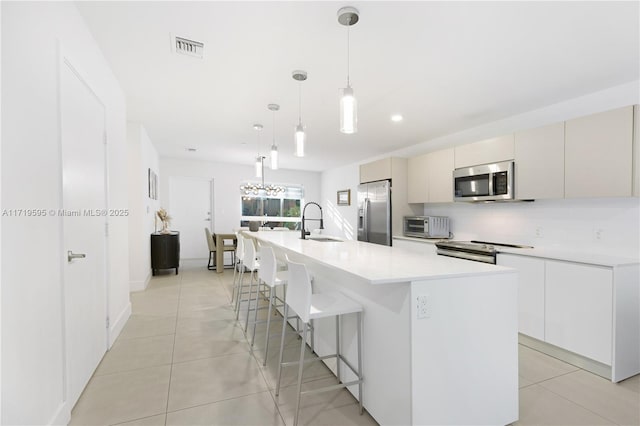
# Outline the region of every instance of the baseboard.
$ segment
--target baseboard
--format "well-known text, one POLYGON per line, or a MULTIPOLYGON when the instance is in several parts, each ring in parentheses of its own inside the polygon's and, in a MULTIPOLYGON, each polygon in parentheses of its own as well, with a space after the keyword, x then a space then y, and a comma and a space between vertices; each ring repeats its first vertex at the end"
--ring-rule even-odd
POLYGON ((109 349, 110 349, 124 327, 132 312, 131 303, 129 302, 123 311, 119 314, 115 320, 111 321, 109 329, 109 339, 108 337, 109 345, 109 349))
POLYGON ((519 333, 518 338, 519 343, 523 345, 544 353, 548 355, 566 362, 575 366, 591 372, 604 378, 611 380, 612 378, 612 370, 611 366, 603 364, 597 361, 593 360, 543 341, 519 333))
POLYGON ((151 275, 149 271, 146 276, 145 280, 130 281, 130 292, 144 291, 147 287, 149 284, 151 277, 151 275))
POLYGON ((48 424, 51 425, 68 425, 70 421, 71 414, 71 410, 68 406, 68 404, 65 400, 58 408, 58 409, 48 424))

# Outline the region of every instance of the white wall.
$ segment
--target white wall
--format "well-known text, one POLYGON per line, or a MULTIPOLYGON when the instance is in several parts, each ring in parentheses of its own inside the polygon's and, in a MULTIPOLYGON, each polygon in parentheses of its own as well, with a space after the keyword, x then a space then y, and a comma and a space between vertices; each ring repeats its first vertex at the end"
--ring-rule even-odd
MULTIPOLYGON (((105 105, 108 142, 109 189, 108 202, 110 208, 127 208, 127 175, 121 170, 126 161, 125 126, 125 98, 116 80, 73 3, 69 2, 2 2, 2 9, 2 205, 3 209, 60 209, 62 196, 58 114, 58 42, 80 70, 105 105)), ((62 274, 63 251, 62 246, 61 217, 2 217, 2 389, 2 424, 43 424, 68 422, 71 408, 64 401, 62 274)), ((112 325, 110 333, 113 340, 124 323, 129 306, 128 289, 128 220, 112 218, 110 222, 109 251, 109 313, 112 325)))
POLYGON ((321 184, 322 190, 321 203, 325 211, 325 234, 331 235, 350 240, 357 240, 357 189, 359 182, 359 164, 351 164, 346 166, 329 170, 322 173, 321 178, 321 184), (348 206, 338 206, 336 202, 337 200, 337 190, 351 189, 351 204, 348 206))
POLYGON ((149 199, 148 182, 148 171, 149 167, 160 177, 159 156, 144 127, 140 123, 128 122, 127 127, 128 160, 129 192, 129 275, 130 291, 137 291, 144 290, 147 286, 151 276, 150 253, 150 234, 155 232, 155 215, 160 206, 160 200, 149 199))
POLYGON ((531 245, 535 247, 552 247, 603 253, 613 253, 628 257, 637 257, 640 252, 640 200, 636 198, 601 198, 595 199, 539 200, 532 203, 505 203, 483 204, 461 203, 425 206, 425 214, 449 216, 456 240, 484 240, 531 245), (599 230, 600 239, 596 239, 599 230), (538 229, 540 236, 536 235, 538 229))
MULTIPOLYGON (((161 157, 160 166, 162 173, 160 180, 160 195, 161 203, 171 214, 171 204, 169 186, 169 180, 172 176, 195 177, 213 179, 214 183, 214 232, 223 233, 231 231, 239 226, 241 214, 240 184, 249 181, 258 181, 254 176, 255 168, 252 166, 206 161, 177 159, 161 157)), ((320 172, 311 172, 279 169, 275 171, 265 168, 265 183, 282 184, 296 184, 304 186, 305 202, 320 200, 320 172)), ((319 203, 324 207, 324 203, 319 203)))
MULTIPOLYGON (((640 241, 640 199, 634 198, 618 199, 540 200, 533 203, 490 204, 472 205, 466 203, 434 204, 425 205, 424 214, 449 216, 453 219, 452 228, 456 239, 492 239, 538 246, 548 246, 572 248, 578 246, 583 250, 602 251, 615 251, 627 256, 638 256, 640 241), (535 232, 538 227, 542 229, 542 237, 535 237, 535 232), (601 229, 601 239, 596 241, 594 233, 601 229)), ((324 171, 321 178, 323 201, 331 200, 337 190, 357 186, 358 180, 358 164, 389 156, 402 156, 409 157, 445 147, 468 143, 524 129, 531 128, 628 105, 640 103, 640 83, 636 81, 581 97, 442 137, 383 155, 364 159, 359 163, 324 171)), ((357 219, 355 206, 348 210, 341 207, 329 233, 349 238, 342 229, 355 228, 357 219)))

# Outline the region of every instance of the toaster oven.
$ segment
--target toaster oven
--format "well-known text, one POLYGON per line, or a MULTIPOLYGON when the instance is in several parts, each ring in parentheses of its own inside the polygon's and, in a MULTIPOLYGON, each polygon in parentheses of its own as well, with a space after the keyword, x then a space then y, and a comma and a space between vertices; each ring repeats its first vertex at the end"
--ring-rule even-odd
POLYGON ((404 219, 404 235, 409 237, 428 238, 449 238, 450 234, 450 222, 448 217, 436 216, 406 216, 404 219))

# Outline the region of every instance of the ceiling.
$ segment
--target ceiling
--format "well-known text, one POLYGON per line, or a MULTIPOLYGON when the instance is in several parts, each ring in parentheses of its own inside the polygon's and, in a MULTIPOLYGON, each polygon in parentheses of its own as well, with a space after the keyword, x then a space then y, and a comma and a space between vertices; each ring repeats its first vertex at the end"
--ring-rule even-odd
POLYGON ((144 1, 140 2, 80 2, 76 3, 126 94, 128 120, 142 122, 161 156, 252 164, 261 143, 261 153, 266 155, 274 135, 280 150, 280 168, 321 171, 420 143, 441 136, 638 79, 640 58, 639 2, 435 2, 359 1, 340 3, 324 1, 274 2, 222 2, 144 1), (359 132, 353 136, 339 133, 339 89, 345 86, 347 69, 346 28, 337 23, 337 10, 346 5, 357 7, 361 20, 351 28, 351 80, 359 105, 359 132), (204 59, 172 53, 170 34, 204 42, 204 59), (307 150, 305 158, 293 157, 293 131, 298 119, 298 88, 302 97, 302 120, 307 130, 307 150), (296 68, 308 71, 308 80, 299 84, 290 75, 296 68), (269 102, 282 106, 275 116, 275 133, 269 102), (398 112, 405 117, 401 123, 393 123, 389 117, 398 112), (260 135, 251 127, 255 122, 265 125, 260 135))

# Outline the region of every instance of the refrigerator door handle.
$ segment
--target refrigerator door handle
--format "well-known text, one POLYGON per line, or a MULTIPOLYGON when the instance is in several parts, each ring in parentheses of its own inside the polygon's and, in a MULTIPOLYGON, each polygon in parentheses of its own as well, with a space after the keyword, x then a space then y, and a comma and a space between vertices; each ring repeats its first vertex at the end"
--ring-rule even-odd
POLYGON ((366 242, 369 242, 369 206, 370 202, 369 198, 365 198, 364 203, 363 220, 364 218, 364 237, 366 242))

